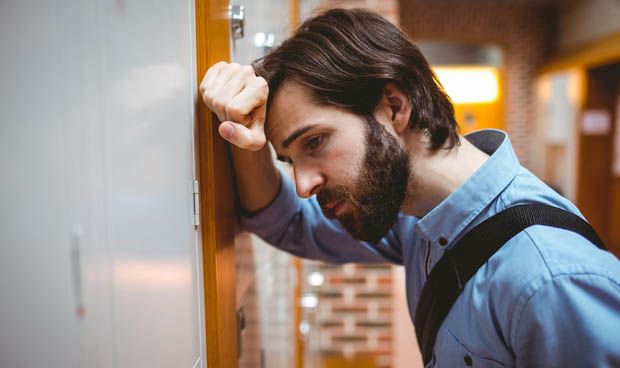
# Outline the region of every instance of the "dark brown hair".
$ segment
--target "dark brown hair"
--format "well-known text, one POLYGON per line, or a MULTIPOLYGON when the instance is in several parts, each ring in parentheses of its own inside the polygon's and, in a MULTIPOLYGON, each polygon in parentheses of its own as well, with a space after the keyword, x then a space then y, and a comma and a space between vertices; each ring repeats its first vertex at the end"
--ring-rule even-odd
POLYGON ((385 85, 389 82, 397 83, 408 95, 413 109, 408 127, 429 130, 432 151, 442 147, 451 148, 459 144, 458 129, 454 116, 453 106, 421 52, 403 32, 378 14, 362 9, 347 10, 343 9, 333 9, 306 21, 296 30, 295 34, 266 56, 253 64, 256 73, 267 80, 270 90, 270 100, 285 80, 292 80, 309 88, 318 103, 334 105, 345 108, 361 116, 370 116, 381 99, 385 85))

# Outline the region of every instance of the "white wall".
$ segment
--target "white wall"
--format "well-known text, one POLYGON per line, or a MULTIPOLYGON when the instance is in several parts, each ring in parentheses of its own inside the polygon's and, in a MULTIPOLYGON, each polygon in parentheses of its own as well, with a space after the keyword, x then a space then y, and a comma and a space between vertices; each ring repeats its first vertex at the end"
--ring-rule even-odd
POLYGON ((195 88, 193 45, 193 3, 172 1, 64 0, 52 1, 0 1, 0 215, 0 367, 192 367, 200 356, 200 333, 196 235, 192 215, 193 139, 195 88))

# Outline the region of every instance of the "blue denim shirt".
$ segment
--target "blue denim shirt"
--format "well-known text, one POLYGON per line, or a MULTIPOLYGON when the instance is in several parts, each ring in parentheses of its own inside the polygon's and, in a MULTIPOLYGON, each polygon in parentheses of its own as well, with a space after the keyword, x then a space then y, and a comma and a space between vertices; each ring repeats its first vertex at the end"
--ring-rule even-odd
MULTIPOLYGON (((620 367, 620 262, 610 253, 600 250, 584 238, 570 231, 537 225, 524 230, 506 243, 468 282, 439 330, 430 366, 453 367, 470 365, 489 367, 515 366, 524 367, 620 367)), ((242 220, 244 228, 255 233, 278 248, 299 256, 334 263, 357 262, 389 262, 405 266, 408 304, 412 319, 424 284, 430 271, 442 256, 464 233, 491 216, 511 206, 526 203, 546 203, 581 215, 572 203, 555 192, 519 164, 507 135, 502 131, 486 130, 470 134, 465 138, 491 156, 465 183, 424 217, 420 218, 400 214, 397 222, 376 248, 351 238, 338 222, 324 217, 315 197, 303 200, 296 196, 293 183, 283 174, 282 188, 272 204, 254 216, 242 220)))

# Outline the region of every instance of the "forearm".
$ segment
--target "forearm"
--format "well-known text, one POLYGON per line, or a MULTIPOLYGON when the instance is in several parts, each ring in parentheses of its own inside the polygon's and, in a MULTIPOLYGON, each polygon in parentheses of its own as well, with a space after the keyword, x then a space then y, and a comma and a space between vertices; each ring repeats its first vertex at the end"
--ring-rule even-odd
POLYGON ((252 213, 264 208, 274 200, 278 192, 280 184, 280 175, 274 164, 269 147, 267 143, 263 148, 258 151, 252 151, 240 149, 234 146, 231 147, 239 200, 244 211, 252 213))
POLYGON ((221 122, 218 127, 218 131, 221 137, 231 143, 231 147, 240 203, 243 210, 250 213, 255 212, 267 206, 277 195, 280 183, 279 175, 272 160, 264 131, 267 98, 269 93, 268 83, 264 78, 256 76, 251 66, 233 63, 219 62, 209 68, 202 81, 200 87, 203 102, 215 114, 221 122))

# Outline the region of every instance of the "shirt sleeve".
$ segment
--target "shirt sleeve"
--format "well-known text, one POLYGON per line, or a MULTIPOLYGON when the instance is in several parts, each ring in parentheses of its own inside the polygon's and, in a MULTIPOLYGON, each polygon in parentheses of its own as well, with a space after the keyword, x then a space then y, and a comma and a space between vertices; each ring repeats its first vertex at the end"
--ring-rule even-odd
POLYGON ((341 225, 335 220, 329 220, 323 214, 315 197, 304 199, 297 197, 292 180, 284 173, 280 172, 281 181, 281 188, 276 198, 269 206, 250 217, 244 216, 241 220, 241 224, 244 230, 255 233, 264 240, 280 249, 300 257, 334 263, 356 262, 361 263, 387 263, 402 264, 402 247, 399 241, 394 226, 388 233, 377 245, 353 239, 341 225))
POLYGON ((517 326, 515 354, 517 367, 620 367, 620 286, 617 281, 602 275, 588 273, 559 275, 544 283, 531 294, 523 309, 517 326))

